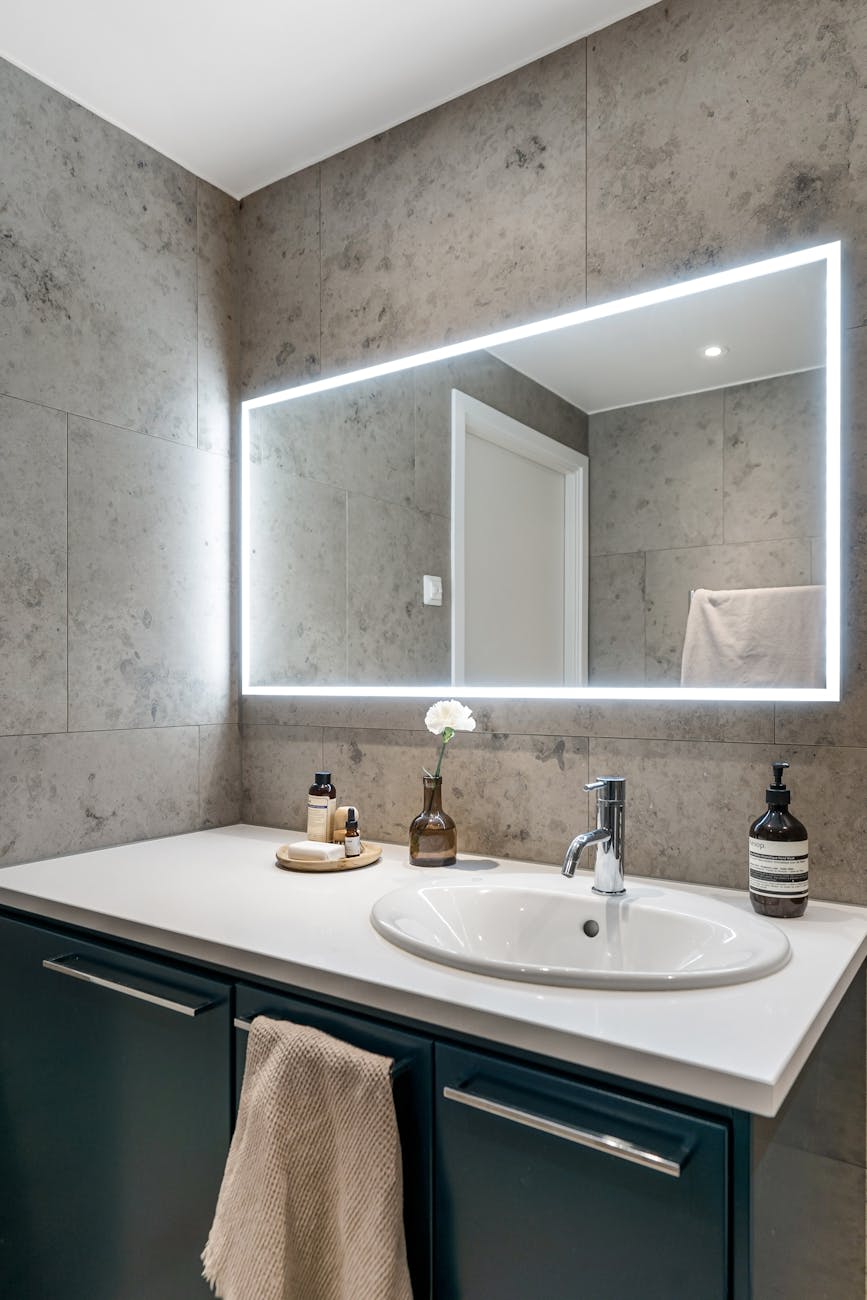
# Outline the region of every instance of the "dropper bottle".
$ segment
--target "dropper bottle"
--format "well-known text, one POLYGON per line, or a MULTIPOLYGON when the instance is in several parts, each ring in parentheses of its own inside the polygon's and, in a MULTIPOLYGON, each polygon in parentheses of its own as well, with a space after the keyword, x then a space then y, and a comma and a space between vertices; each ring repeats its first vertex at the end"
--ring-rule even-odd
POLYGON ((749 888, 752 905, 756 912, 777 919, 797 918, 804 914, 808 900, 809 854, 808 833, 803 824, 787 810, 792 796, 782 780, 783 771, 790 765, 786 762, 773 762, 774 782, 766 789, 767 811, 751 825, 749 835, 749 888))

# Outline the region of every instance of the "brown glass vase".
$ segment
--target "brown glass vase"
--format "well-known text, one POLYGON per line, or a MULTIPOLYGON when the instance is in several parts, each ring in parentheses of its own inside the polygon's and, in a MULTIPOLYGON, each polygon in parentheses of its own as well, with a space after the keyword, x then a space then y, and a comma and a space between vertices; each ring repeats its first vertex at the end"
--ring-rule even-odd
POLYGON ((442 778, 425 776, 423 780, 424 794, 424 808, 411 823, 409 851, 411 864, 430 867, 442 867, 456 864, 457 830, 454 821, 442 810, 442 778))

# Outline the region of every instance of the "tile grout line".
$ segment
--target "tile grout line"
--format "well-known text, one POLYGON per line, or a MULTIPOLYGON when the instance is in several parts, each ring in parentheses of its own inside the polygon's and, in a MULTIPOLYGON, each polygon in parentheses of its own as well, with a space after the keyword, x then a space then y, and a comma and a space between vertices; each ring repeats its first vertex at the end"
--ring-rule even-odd
POLYGON ((585 307, 589 302, 589 151, 589 44, 590 38, 586 37, 584 41, 585 65, 585 87, 584 104, 585 112, 584 135, 585 163, 584 188, 584 258, 585 282, 585 307))
POLYGON ((202 744, 201 725, 197 725, 196 729, 197 735, 197 758, 196 791, 197 798, 196 805, 196 825, 201 828, 202 820, 202 759, 201 754, 202 744))
POLYGON ((323 224, 322 193, 322 166, 321 161, 317 166, 318 216, 319 303, 319 345, 318 372, 321 377, 323 370, 323 224))
POLYGON ((195 389, 196 396, 195 411, 195 447, 200 450, 199 401, 199 351, 200 341, 199 318, 199 267, 201 234, 200 229, 200 181, 197 176, 195 187, 196 221, 195 254, 195 389))

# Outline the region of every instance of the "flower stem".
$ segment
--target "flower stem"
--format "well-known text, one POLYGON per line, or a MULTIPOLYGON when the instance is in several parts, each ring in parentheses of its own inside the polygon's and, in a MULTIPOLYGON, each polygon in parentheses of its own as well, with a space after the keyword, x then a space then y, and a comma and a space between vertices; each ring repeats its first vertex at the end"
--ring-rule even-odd
POLYGON ((440 778, 442 760, 445 752, 446 746, 453 737, 455 733, 453 728, 445 727, 442 734, 442 742, 434 775, 434 779, 440 778))

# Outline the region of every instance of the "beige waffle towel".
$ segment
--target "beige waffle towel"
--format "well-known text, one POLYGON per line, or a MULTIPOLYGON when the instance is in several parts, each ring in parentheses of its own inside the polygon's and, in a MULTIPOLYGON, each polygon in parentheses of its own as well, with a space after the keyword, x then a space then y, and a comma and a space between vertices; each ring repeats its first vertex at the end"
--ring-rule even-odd
POLYGON ((825 587, 819 585, 718 591, 696 589, 690 605, 682 657, 681 684, 685 686, 762 687, 817 687, 825 685, 824 611, 825 587))
POLYGON ((314 1029, 258 1016, 252 1024, 236 1130, 231 1144, 212 1228, 202 1257, 205 1277, 221 1300, 411 1300, 402 1217, 402 1175, 399 1140, 391 1090, 390 1060, 355 1048, 314 1029))

